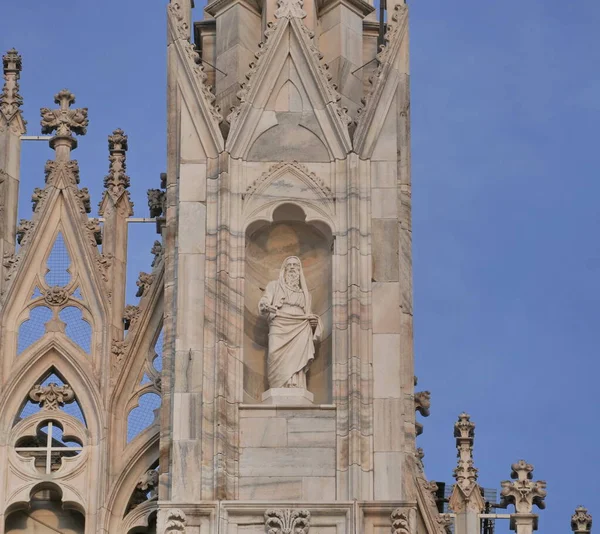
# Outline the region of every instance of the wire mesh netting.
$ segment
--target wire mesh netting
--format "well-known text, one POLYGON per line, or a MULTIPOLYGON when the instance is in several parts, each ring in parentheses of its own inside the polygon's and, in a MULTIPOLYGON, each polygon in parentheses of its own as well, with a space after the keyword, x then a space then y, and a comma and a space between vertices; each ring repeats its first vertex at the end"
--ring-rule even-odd
POLYGON ((65 286, 71 281, 71 274, 68 272, 71 262, 70 258, 62 233, 59 232, 47 261, 47 269, 50 271, 46 273, 45 280, 50 287, 55 286, 65 286))
POLYGON ((45 333, 45 325, 52 317, 52 311, 48 308, 44 306, 39 306, 32 309, 30 312, 29 318, 21 324, 19 328, 17 353, 20 354, 27 348, 42 337, 45 333))
POLYGON ((77 287, 71 296, 79 300, 83 300, 83 296, 81 292, 81 288, 78 287, 78 289, 77 287))
POLYGON ((83 319, 83 315, 80 309, 73 306, 69 306, 60 311, 59 316, 62 321, 66 324, 65 332, 68 337, 83 349, 86 353, 90 353, 91 337, 91 327, 89 323, 83 319))
POLYGON ((36 286, 32 294, 31 299, 32 300, 42 296, 42 293, 40 289, 36 286))
MULTIPOLYGON (((63 412, 78 419, 85 427, 86 424, 85 419, 77 398, 73 402, 60 407, 63 412)), ((41 409, 38 403, 28 400, 19 414, 18 421, 32 415, 38 413, 41 409)), ((60 386, 64 385, 66 383, 59 376, 54 373, 50 373, 40 385, 45 386, 54 383, 60 386)))
POLYGON ((155 421, 156 413, 161 404, 161 399, 158 394, 148 393, 141 396, 138 401, 139 405, 129 412, 127 424, 127 442, 129 443, 145 429, 149 427, 155 421))
POLYGON ((140 383, 140 385, 145 385, 151 383, 152 381, 148 376, 145 372, 140 383))
POLYGON ((153 361, 153 366, 159 373, 162 372, 163 364, 163 357, 164 335, 164 331, 162 328, 155 344, 154 351, 155 349, 156 356, 153 361))

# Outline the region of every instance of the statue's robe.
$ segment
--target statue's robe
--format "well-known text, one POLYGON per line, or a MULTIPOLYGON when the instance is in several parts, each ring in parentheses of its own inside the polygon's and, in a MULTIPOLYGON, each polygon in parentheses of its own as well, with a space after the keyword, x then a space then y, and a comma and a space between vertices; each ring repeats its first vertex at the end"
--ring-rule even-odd
POLYGON ((306 388, 306 372, 315 355, 315 343, 320 339, 322 328, 320 319, 311 313, 310 300, 310 294, 301 288, 296 291, 278 281, 273 281, 268 284, 259 304, 264 303, 277 308, 277 313, 269 313, 268 319, 269 323, 268 359, 267 364, 269 388, 293 387, 306 388), (317 328, 313 331, 309 321, 310 317, 316 317, 318 321, 317 328))

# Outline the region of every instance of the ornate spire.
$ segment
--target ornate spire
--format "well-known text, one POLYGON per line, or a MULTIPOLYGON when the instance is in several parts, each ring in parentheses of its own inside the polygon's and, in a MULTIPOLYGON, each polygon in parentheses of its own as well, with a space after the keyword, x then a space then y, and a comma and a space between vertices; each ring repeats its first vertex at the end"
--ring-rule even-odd
POLYGON ((19 93, 19 86, 18 82, 22 68, 22 58, 14 48, 6 53, 3 58, 4 85, 0 97, 0 113, 8 124, 20 113, 20 107, 23 103, 23 99, 19 93))
POLYGON ((475 425, 470 419, 470 416, 466 413, 462 413, 454 427, 454 434, 456 441, 458 464, 454 471, 454 476, 458 485, 466 492, 470 492, 477 482, 478 470, 474 467, 473 456, 473 449, 475 425))
POLYGON ((502 507, 506 507, 510 504, 514 505, 517 514, 531 514, 534 505, 541 509, 545 508, 544 500, 547 494, 545 481, 532 482, 534 466, 522 460, 520 460, 511 466, 512 470, 511 475, 512 481, 503 481, 501 484, 501 503, 502 507))
POLYGON ((484 504, 477 481, 478 471, 474 466, 473 457, 473 451, 475 424, 470 420, 470 416, 466 413, 461 413, 458 419, 454 426, 454 434, 456 441, 458 464, 453 473, 457 483, 455 484, 453 492, 450 499, 450 506, 454 511, 458 513, 468 509, 479 512, 483 509, 484 504))
POLYGON ((592 516, 588 512, 586 508, 580 505, 580 506, 576 508, 575 512, 571 519, 571 525, 572 531, 576 534, 590 534, 592 526, 592 516))
POLYGON ((130 179, 126 173, 126 153, 128 149, 128 140, 127 136, 122 129, 115 129, 113 134, 108 136, 109 156, 109 172, 104 181, 104 186, 109 194, 115 201, 119 199, 130 185, 130 179))
POLYGON ((77 141, 72 134, 85 135, 87 131, 88 122, 88 109, 84 108, 70 109, 70 106, 75 103, 75 96, 69 91, 64 89, 55 95, 54 102, 59 105, 59 109, 51 110, 48 108, 41 108, 41 123, 42 133, 46 134, 50 134, 56 131, 56 135, 50 140, 50 147, 54 149, 57 153, 56 159, 66 160, 70 159, 70 151, 77 147, 77 141))

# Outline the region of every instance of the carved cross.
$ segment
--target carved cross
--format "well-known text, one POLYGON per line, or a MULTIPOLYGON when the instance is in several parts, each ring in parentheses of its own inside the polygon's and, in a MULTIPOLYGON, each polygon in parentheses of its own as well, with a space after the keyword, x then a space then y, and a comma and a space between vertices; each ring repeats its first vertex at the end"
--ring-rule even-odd
POLYGON ((547 494, 545 481, 532 481, 532 474, 534 467, 523 460, 512 465, 511 478, 515 481, 503 481, 501 484, 502 488, 501 493, 501 506, 506 507, 510 504, 514 505, 517 514, 532 514, 533 505, 538 506, 541 510, 545 508, 544 500, 547 494))
POLYGON ((575 513, 571 519, 571 525, 572 531, 576 534, 588 534, 591 532, 592 524, 592 516, 589 514, 587 509, 582 506, 576 508, 575 513))
POLYGON ((54 102, 59 105, 59 109, 51 110, 47 108, 41 108, 41 121, 42 133, 46 134, 50 134, 56 131, 56 137, 72 137, 73 133, 81 135, 86 134, 88 123, 88 108, 69 109, 75 101, 75 96, 69 91, 64 89, 55 95, 54 102))
POLYGON ((43 411, 57 411, 58 409, 66 404, 73 402, 75 398, 73 389, 68 384, 60 385, 55 383, 51 383, 46 386, 37 383, 29 393, 29 396, 31 400, 39 404, 43 411))

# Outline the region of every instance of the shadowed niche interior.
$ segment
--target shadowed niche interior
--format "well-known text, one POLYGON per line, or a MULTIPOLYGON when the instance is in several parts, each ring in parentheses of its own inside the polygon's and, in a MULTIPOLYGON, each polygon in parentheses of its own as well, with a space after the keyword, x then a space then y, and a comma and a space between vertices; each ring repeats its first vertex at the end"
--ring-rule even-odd
POLYGON ((321 317, 324 329, 321 340, 316 346, 316 354, 307 374, 307 388, 314 396, 314 403, 331 403, 332 363, 331 315, 331 261, 333 240, 329 228, 323 224, 306 222, 303 209, 291 204, 284 204, 274 211, 273 222, 259 221, 250 225, 246 233, 245 297, 244 322, 244 403, 260 403, 262 394, 268 389, 267 372, 268 328, 267 320, 258 313, 258 303, 269 281, 277 280, 283 260, 289 256, 296 256, 300 258, 312 300, 312 311, 321 317))
POLYGON ((83 534, 85 530, 85 522, 84 517, 80 512, 65 506, 61 501, 60 491, 50 484, 46 489, 33 490, 28 509, 20 509, 8 514, 5 523, 5 534, 13 534, 26 532, 39 533, 53 533, 60 532, 66 534, 83 534))

